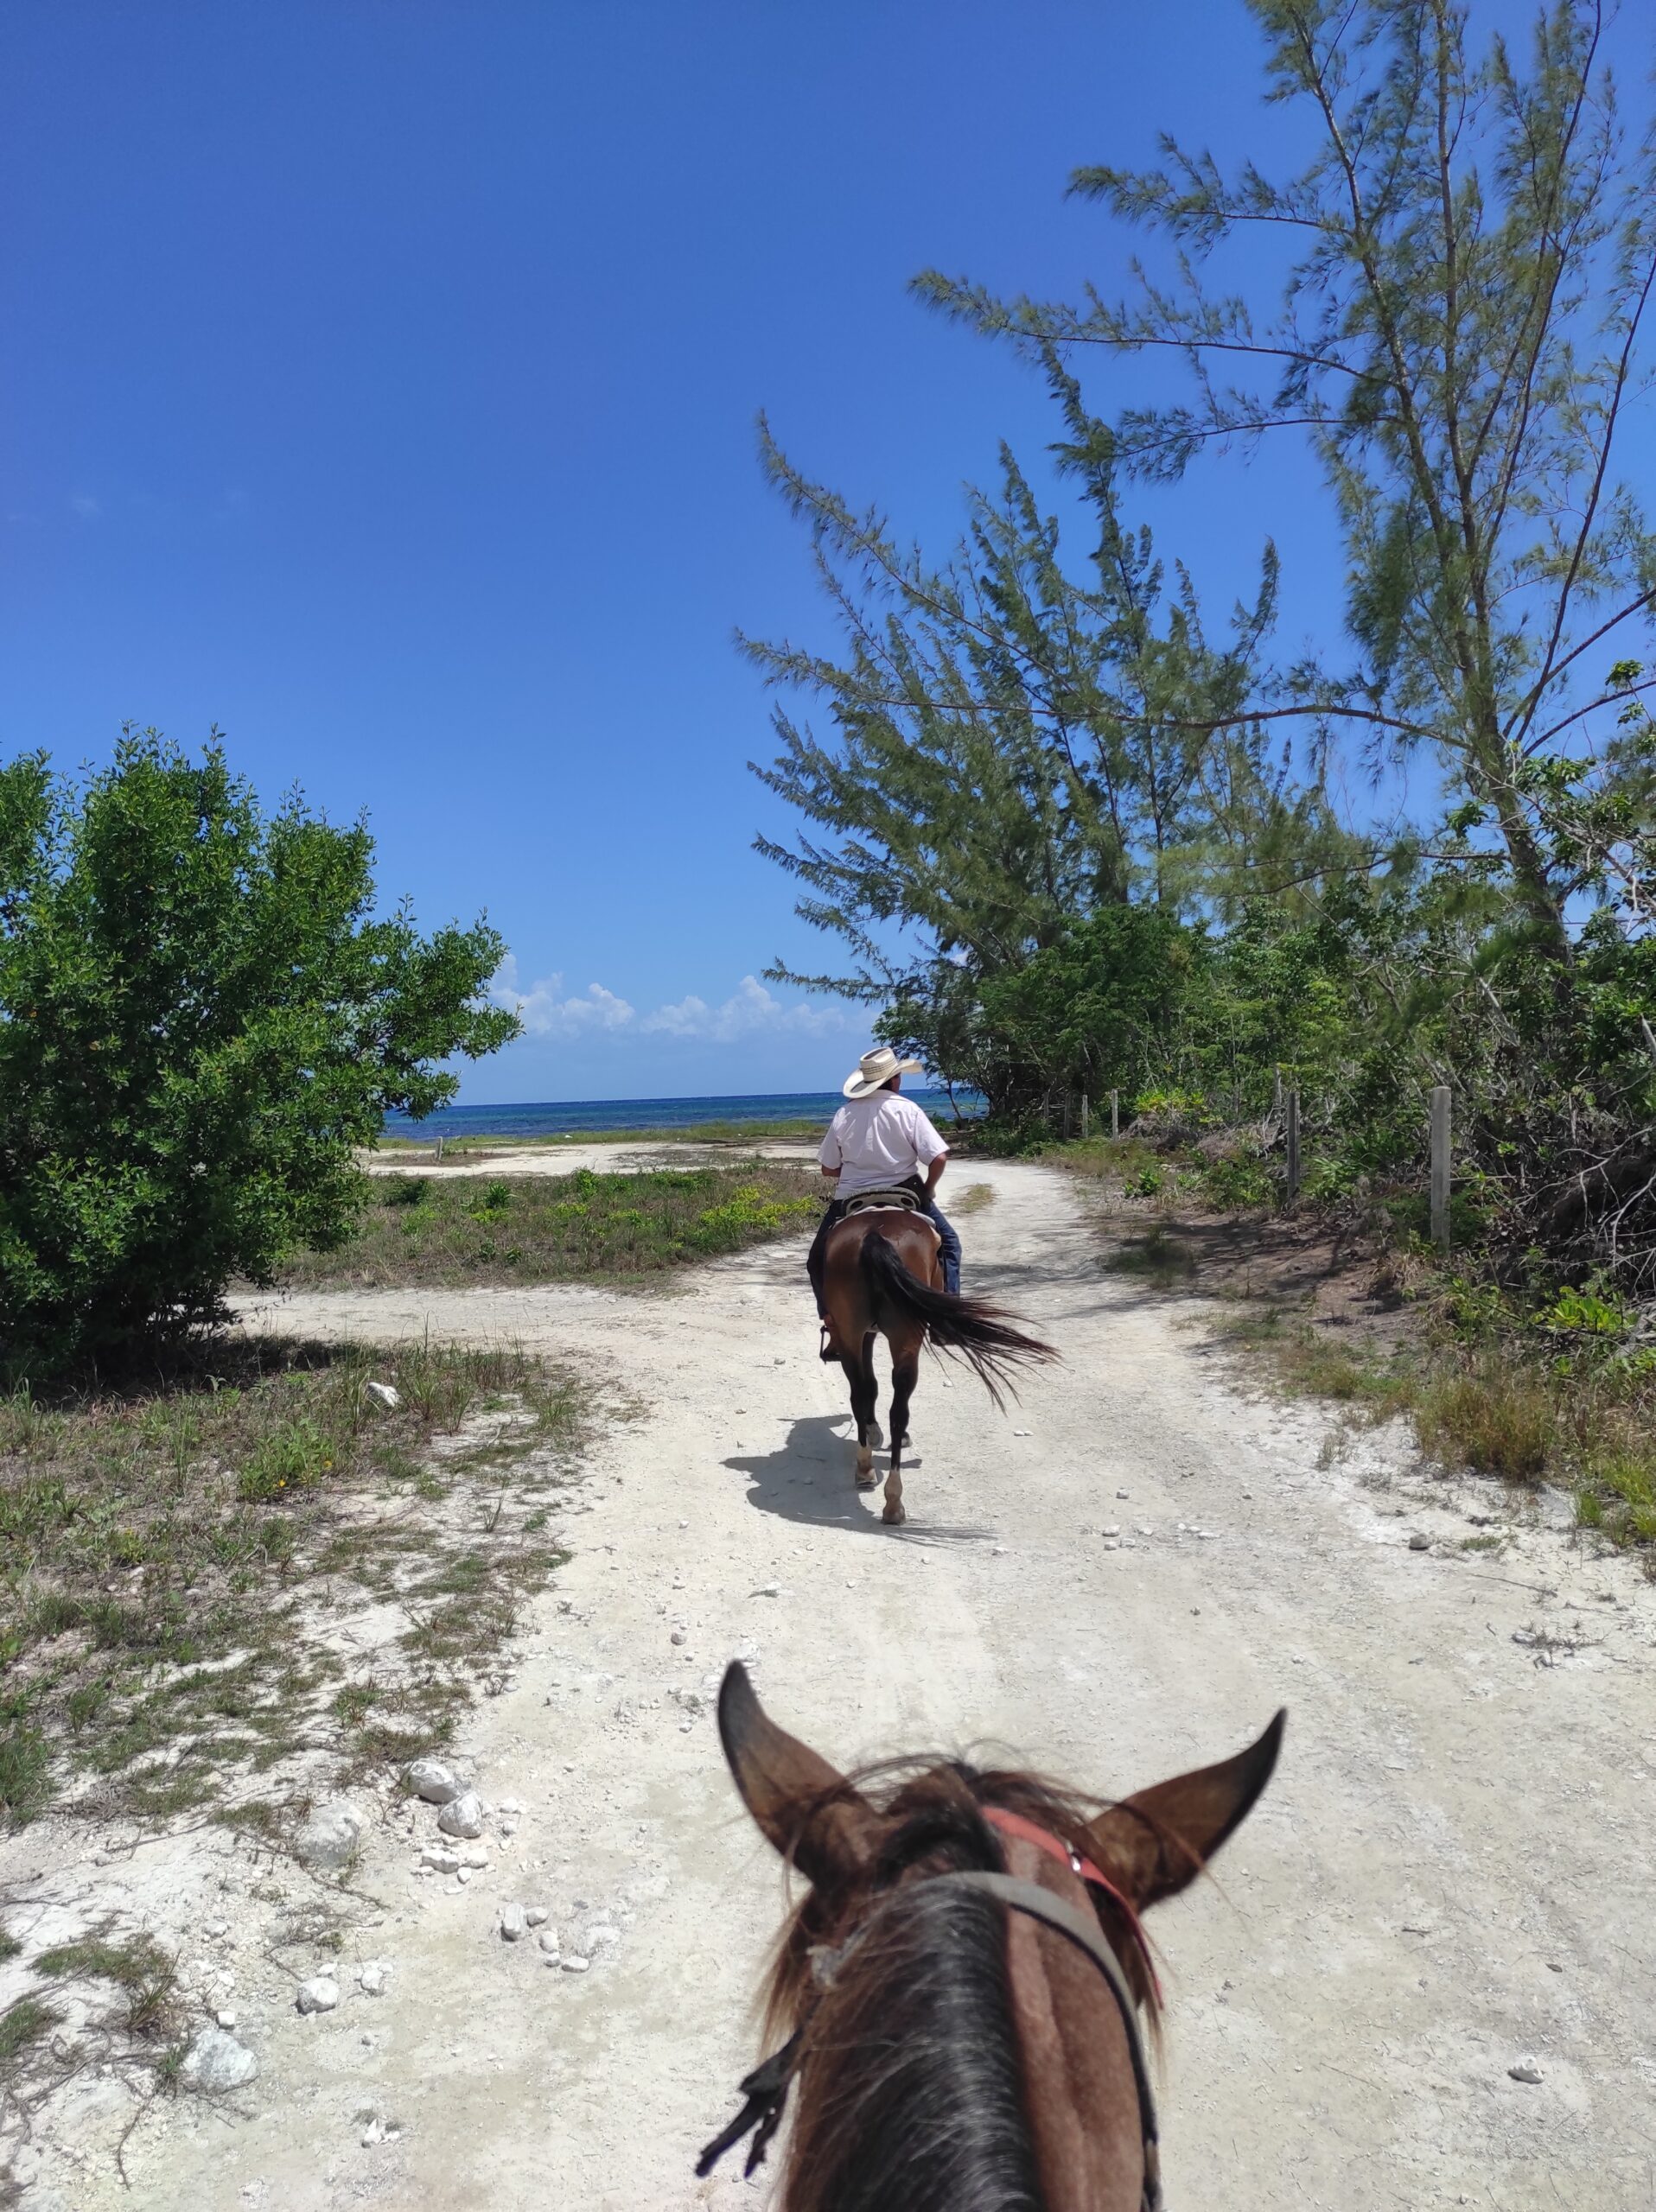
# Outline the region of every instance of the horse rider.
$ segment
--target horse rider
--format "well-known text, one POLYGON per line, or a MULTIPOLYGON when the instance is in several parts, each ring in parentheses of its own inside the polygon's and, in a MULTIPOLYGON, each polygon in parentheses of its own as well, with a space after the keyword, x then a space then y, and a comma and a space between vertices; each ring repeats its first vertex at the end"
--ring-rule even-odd
POLYGON ((862 1193, 901 1188, 911 1191, 920 1202, 920 1209, 939 1231, 945 1289, 959 1295, 961 1250, 959 1236, 936 1205, 935 1192, 947 1162, 949 1148, 927 1115, 914 1102, 900 1095, 902 1075, 921 1072, 921 1062, 899 1059, 892 1049, 882 1047, 866 1052, 842 1089, 847 1103, 836 1112, 819 1149, 820 1172, 834 1191, 806 1262, 820 1318, 825 1322, 823 1281, 828 1233, 846 1213, 849 1201, 862 1193))

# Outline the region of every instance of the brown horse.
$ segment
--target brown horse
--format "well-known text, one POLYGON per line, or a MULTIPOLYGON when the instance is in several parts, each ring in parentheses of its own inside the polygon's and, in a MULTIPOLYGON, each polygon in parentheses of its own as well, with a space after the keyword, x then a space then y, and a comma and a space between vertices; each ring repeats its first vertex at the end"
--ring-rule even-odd
POLYGON ((838 1357, 848 1380, 857 1431, 856 1482, 862 1490, 876 1485, 871 1452, 882 1441, 876 1414, 878 1389, 872 1361, 875 1335, 885 1335, 892 1359, 891 1450, 882 1520, 891 1525, 905 1522, 901 1463, 922 1344, 959 1354, 983 1380, 998 1407, 1011 1368, 1058 1357, 1053 1348, 1022 1332, 997 1308, 980 1300, 952 1295, 941 1287, 938 1233, 925 1216, 896 1206, 867 1210, 847 1216, 829 1232, 825 1255, 823 1297, 829 1337, 825 1357, 838 1357))
POLYGON ((1138 1915, 1184 1887, 1245 1817, 1273 1772, 1286 1716, 1280 1711, 1256 1744, 1228 1760, 1150 1788, 1105 1808, 1023 1772, 980 1772, 959 1762, 897 1763, 851 1781, 767 1719, 739 1663, 726 1673, 718 1710, 723 1747, 741 1795, 763 1834, 812 1885, 786 1928, 768 1989, 767 2029, 789 2038, 742 2086, 748 2108, 704 2154, 699 2173, 754 2128, 750 2174, 780 2121, 791 2083, 798 2094, 780 2204, 783 2212, 1132 2212, 1160 2204, 1156 2121, 1137 2013, 1142 2006, 1155 2029, 1159 1996, 1138 1915))

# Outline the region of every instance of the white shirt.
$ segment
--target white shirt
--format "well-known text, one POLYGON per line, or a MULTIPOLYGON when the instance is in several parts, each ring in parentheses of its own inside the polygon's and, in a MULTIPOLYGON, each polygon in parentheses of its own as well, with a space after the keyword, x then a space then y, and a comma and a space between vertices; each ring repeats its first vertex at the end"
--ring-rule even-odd
POLYGON ((819 1150, 819 1163, 826 1170, 841 1170, 834 1195, 842 1199, 864 1192, 894 1187, 947 1153, 949 1148, 922 1109, 901 1093, 882 1090, 868 1098, 849 1102, 836 1112, 819 1150))

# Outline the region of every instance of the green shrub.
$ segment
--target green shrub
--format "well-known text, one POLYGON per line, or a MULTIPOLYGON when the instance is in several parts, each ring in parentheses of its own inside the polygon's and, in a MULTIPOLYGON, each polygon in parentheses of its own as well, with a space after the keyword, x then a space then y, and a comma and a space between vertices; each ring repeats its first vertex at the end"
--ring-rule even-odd
POLYGON ((1206 1195, 1213 1205, 1236 1211, 1267 1207, 1274 1203, 1277 1189, 1267 1161, 1255 1154, 1240 1154, 1213 1160, 1203 1167, 1200 1179, 1206 1195))
POLYGON ((468 1200, 466 1210, 472 1218, 481 1222, 492 1223, 502 1218, 509 1210, 512 1199, 512 1185, 505 1179, 494 1179, 489 1181, 481 1191, 468 1200))
POLYGON ((341 1447, 314 1420, 302 1414, 278 1426, 264 1436, 249 1453, 239 1475, 239 1495, 247 1502, 277 1499, 288 1491, 306 1489, 324 1479, 341 1461, 341 1447))
POLYGON ((480 1001, 502 944, 484 925, 420 938, 405 911, 373 918, 373 843, 361 823, 341 830, 308 814, 296 797, 268 817, 213 742, 197 764, 154 734, 126 733, 110 767, 76 786, 53 776, 44 754, 22 755, 0 769, 0 1355, 13 1375, 34 1378, 213 1319, 234 1275, 267 1283, 287 1252, 336 1246, 351 1230, 361 1193, 353 1149, 377 1139, 388 1107, 424 1115, 454 1093, 444 1058, 489 1052, 515 1033, 515 1018, 480 1001))

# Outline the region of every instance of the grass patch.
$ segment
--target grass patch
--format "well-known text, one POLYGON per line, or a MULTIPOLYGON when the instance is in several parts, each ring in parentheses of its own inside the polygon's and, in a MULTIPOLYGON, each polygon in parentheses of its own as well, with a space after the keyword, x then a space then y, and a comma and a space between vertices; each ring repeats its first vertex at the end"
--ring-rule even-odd
POLYGON ((1417 1198, 1384 1198, 1366 1225, 1316 1220, 1323 1190, 1310 1167, 1300 1215, 1283 1216, 1270 1165, 1256 1152, 1160 1148, 1131 1135, 1039 1146, 1039 1155, 1100 1188, 1105 1268, 1169 1290, 1188 1287, 1236 1301, 1218 1332, 1233 1344, 1262 1353, 1282 1389, 1341 1404, 1354 1420, 1412 1419, 1423 1453, 1449 1471, 1464 1469, 1530 1488, 1549 1482, 1575 1492, 1578 1522, 1622 1545, 1646 1548, 1646 1569, 1656 1580, 1656 1348, 1637 1315, 1597 1282, 1520 1299, 1491 1283, 1449 1277, 1424 1243, 1417 1198), (1149 1230, 1137 1201, 1156 1202, 1149 1230))
POLYGON ((1389 1361, 1349 1347, 1321 1333, 1294 1312, 1282 1306, 1261 1304, 1236 1309, 1219 1325, 1218 1333, 1226 1343, 1264 1354, 1278 1383, 1290 1393, 1324 1398, 1342 1405, 1366 1419, 1378 1421, 1413 1408, 1417 1400, 1418 1379, 1408 1353, 1389 1361))
POLYGON ((16 2000, 0 2014, 0 2082, 4 2080, 5 2072, 20 2056, 47 2037, 61 2018, 54 2009, 32 1996, 27 1996, 16 2000))
POLYGON ((1413 1410, 1422 1449, 1441 1463, 1532 1485, 1542 1480, 1561 1458, 1557 1414, 1552 1393, 1538 1375, 1505 1353, 1484 1351, 1462 1363, 1445 1363, 1420 1384, 1413 1410))
MULTIPOLYGON (((1575 1493, 1577 1522, 1622 1546, 1647 1548, 1646 1571, 1656 1580, 1656 1390, 1643 1363, 1616 1355, 1562 1358, 1518 1326, 1463 1338, 1439 1315, 1426 1316, 1417 1341, 1388 1361, 1355 1352, 1280 1307, 1244 1308, 1220 1332, 1229 1342, 1264 1352, 1279 1384, 1292 1392, 1328 1399, 1371 1421, 1404 1414, 1412 1420, 1423 1453, 1449 1471, 1465 1469, 1531 1489, 1549 1481, 1575 1493)), ((1463 1539, 1464 1549, 1495 1548, 1498 1538, 1463 1539)))
POLYGON ((1106 1255, 1105 1265, 1111 1273, 1146 1279, 1157 1289, 1169 1290, 1190 1280, 1195 1273, 1196 1262, 1191 1249, 1159 1223, 1144 1234, 1126 1236, 1106 1255))
MULTIPOLYGON (((822 1118, 786 1118, 766 1122, 711 1121, 685 1126, 640 1126, 625 1129, 574 1130, 541 1135, 444 1138, 443 1158, 489 1159, 507 1151, 551 1149, 571 1145, 635 1145, 652 1142, 747 1147, 761 1141, 819 1141, 824 1126, 822 1118)), ((385 1136, 380 1139, 376 1150, 387 1155, 416 1154, 424 1159, 435 1159, 435 1140, 385 1136)))
POLYGON ((814 1227, 822 1205, 816 1177, 804 1170, 755 1159, 738 1167, 710 1166, 608 1175, 583 1169, 564 1178, 461 1179, 376 1177, 357 1234, 334 1253, 300 1255, 284 1277, 295 1285, 457 1287, 563 1281, 621 1281, 646 1277, 814 1227))
MULTIPOLYGON (((14 1719, 0 1737, 0 1814, 10 1826, 24 1826, 43 1809, 51 1795, 49 1754, 42 1737, 24 1719, 14 1719)), ((0 1649, 9 1647, 12 1639, 9 1631, 0 1631, 0 1649)))
POLYGON ((525 1592, 539 1586, 563 1556, 545 1535, 545 1497, 585 1431, 585 1400, 573 1378, 518 1352, 414 1344, 380 1349, 219 1344, 204 1364, 145 1391, 43 1402, 22 1391, 0 1403, 0 1795, 10 1825, 24 1825, 71 1784, 101 1810, 156 1818, 220 1804, 296 1750, 328 1746, 348 1761, 443 1741, 470 1688, 461 1662, 492 1661, 525 1592), (339 1702, 347 1672, 320 1626, 371 1599, 397 1600, 411 1621, 373 1691, 339 1702), (417 1641, 448 1596, 432 1586, 455 1554, 472 1560, 475 1635, 450 1628, 440 1667, 417 1641), (388 1408, 368 1384, 390 1384, 399 1402, 388 1408), (531 1506, 543 1514, 537 1533, 524 1526, 531 1506))
POLYGON ((978 1182, 968 1185, 951 1200, 947 1211, 952 1216, 965 1216, 976 1213, 993 1204, 996 1194, 992 1186, 987 1183, 978 1182))
POLYGON ((177 1994, 175 1962, 146 1936, 116 1942, 104 1936, 88 1936, 41 1954, 33 1962, 35 1972, 48 1980, 102 1980, 113 1985, 123 2004, 119 2024, 130 2035, 151 2042, 172 2041, 182 2032, 182 2017, 177 1994))

